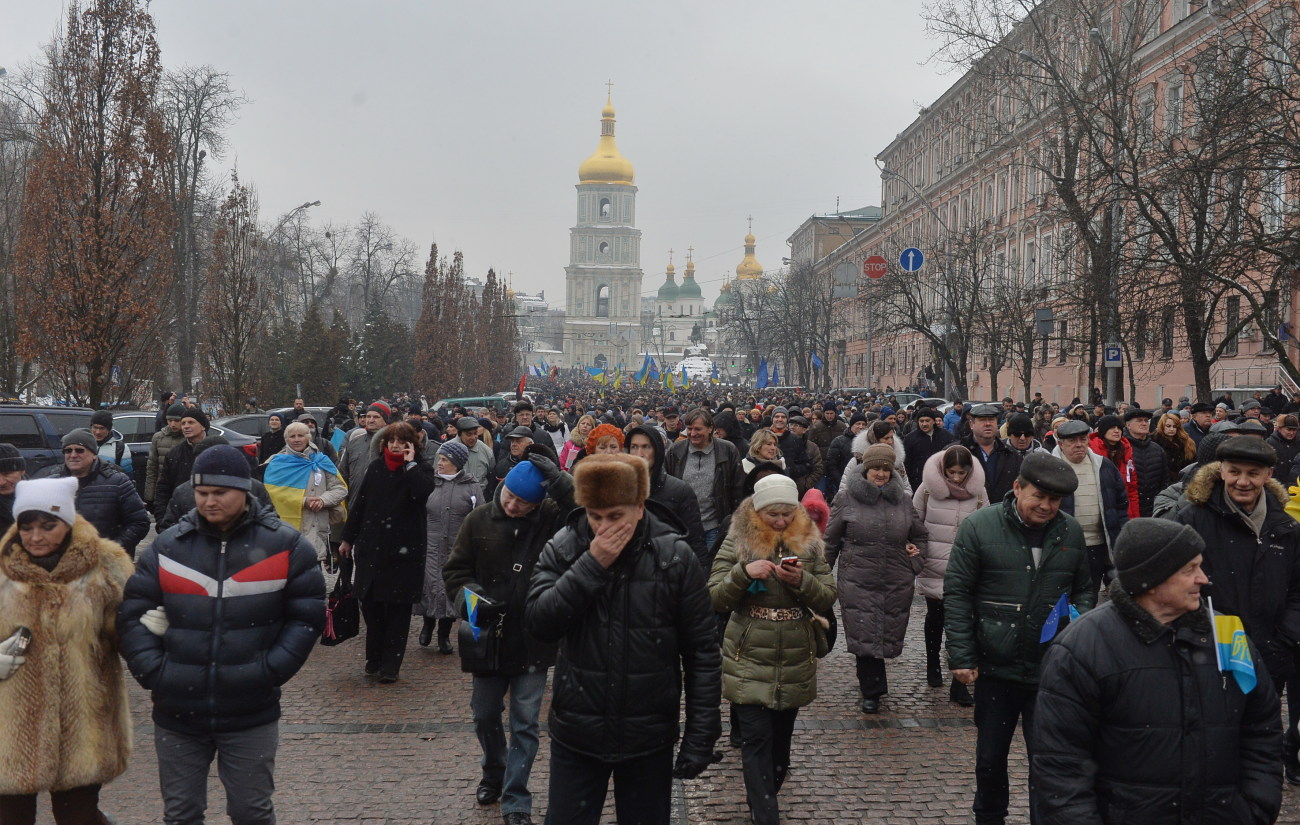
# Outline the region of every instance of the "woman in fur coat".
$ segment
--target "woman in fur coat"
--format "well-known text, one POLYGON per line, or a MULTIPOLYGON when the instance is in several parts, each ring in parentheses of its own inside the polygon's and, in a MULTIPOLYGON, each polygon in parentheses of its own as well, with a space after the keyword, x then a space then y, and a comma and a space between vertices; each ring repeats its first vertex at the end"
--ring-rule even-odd
POLYGON ((715 611, 732 611, 723 642, 723 695, 733 706, 733 720, 739 722, 743 772, 752 821, 758 825, 775 825, 778 821, 777 795, 789 770, 791 740, 798 709, 812 702, 816 695, 817 648, 815 622, 822 622, 836 599, 836 589, 817 528, 799 502, 796 483, 785 475, 769 475, 755 483, 753 495, 741 503, 711 569, 709 588, 715 611))
MULTIPOLYGON (((968 516, 987 503, 984 471, 965 446, 954 444, 928 458, 923 469, 921 483, 913 498, 913 505, 928 533, 927 548, 922 554, 922 569, 917 581, 927 606, 924 628, 927 682, 932 687, 942 686, 944 679, 940 661, 944 624, 944 580, 952 545, 959 525, 968 516)), ((974 705, 967 686, 953 679, 950 685, 950 699, 963 707, 974 705)))
POLYGON ((857 674, 863 698, 861 708, 864 713, 879 713, 881 697, 887 693, 885 659, 897 657, 902 651, 914 590, 914 581, 921 568, 921 556, 927 547, 927 530, 915 510, 900 473, 895 469, 895 451, 889 444, 876 444, 864 451, 861 468, 847 479, 844 492, 836 496, 826 536, 826 556, 832 567, 839 561, 838 580, 844 634, 849 651, 857 657, 857 674))
POLYGON ((0 822, 27 825, 35 822, 38 793, 50 792, 55 823, 103 823, 98 807, 99 788, 125 771, 131 753, 132 729, 115 622, 125 583, 134 570, 130 558, 120 546, 99 536, 93 525, 75 514, 76 478, 19 481, 14 502, 15 523, 0 541, 0 704, 0 822), (31 633, 26 648, 22 648, 20 627, 31 633))

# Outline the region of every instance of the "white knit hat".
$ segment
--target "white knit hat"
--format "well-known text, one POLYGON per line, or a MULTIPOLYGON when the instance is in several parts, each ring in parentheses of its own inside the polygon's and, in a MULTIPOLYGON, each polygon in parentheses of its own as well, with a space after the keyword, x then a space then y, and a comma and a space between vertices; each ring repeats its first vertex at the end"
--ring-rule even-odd
POLYGON ((62 520, 70 525, 74 524, 76 516, 75 499, 78 488, 78 481, 76 477, 69 476, 64 478, 50 478, 18 481, 12 510, 15 520, 27 512, 40 512, 62 520))
POLYGON ((772 505, 787 505, 798 506, 799 502, 797 485, 794 480, 787 476, 778 474, 772 474, 761 479, 755 484, 752 499, 755 510, 760 510, 772 505))

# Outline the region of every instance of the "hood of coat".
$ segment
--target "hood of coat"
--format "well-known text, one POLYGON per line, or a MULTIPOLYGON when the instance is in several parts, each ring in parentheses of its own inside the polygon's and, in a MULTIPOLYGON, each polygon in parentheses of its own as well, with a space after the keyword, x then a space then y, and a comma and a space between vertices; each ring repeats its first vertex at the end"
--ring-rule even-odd
POLYGON ((654 459, 650 469, 650 478, 652 492, 662 487, 665 470, 665 446, 663 434, 656 428, 645 425, 641 425, 631 429, 627 434, 625 444, 630 444, 631 438, 634 434, 641 434, 648 438, 652 445, 654 453, 654 459))
POLYGON ((95 527, 79 514, 73 524, 69 545, 54 571, 47 572, 32 561, 31 557, 19 542, 17 524, 11 525, 0 541, 0 566, 8 578, 17 582, 52 583, 65 583, 77 580, 99 563, 100 548, 105 546, 116 548, 125 556, 125 552, 118 545, 100 537, 95 527))
POLYGON ((848 493, 855 499, 867 505, 877 504, 882 498, 890 504, 895 504, 905 498, 905 492, 898 472, 894 470, 889 481, 884 486, 878 486, 868 481, 863 471, 851 473, 847 486, 848 493))
MULTIPOLYGON (((1110 458, 1110 445, 1103 440, 1096 432, 1089 435, 1089 445, 1091 450, 1095 453, 1104 457, 1110 458)), ((1120 440, 1120 447, 1122 458, 1122 463, 1126 465, 1132 458, 1132 448, 1127 438, 1126 436, 1120 440)), ((1122 465, 1119 469, 1123 470, 1122 465)))
POLYGON ((767 525, 753 507, 752 498, 747 498, 741 503, 732 519, 731 534, 734 540, 738 560, 741 564, 760 559, 778 561, 782 555, 811 555, 815 558, 824 558, 824 547, 820 531, 803 507, 796 508, 793 519, 784 531, 778 532, 767 525))
MULTIPOLYGON (((942 462, 945 451, 941 451, 928 458, 922 470, 922 486, 927 489, 931 497, 937 499, 948 499, 950 495, 948 483, 942 470, 942 462)), ((985 490, 985 472, 978 461, 973 461, 971 469, 962 487, 974 497, 985 490)))
MULTIPOLYGON (((1216 461, 1199 468, 1185 487, 1184 496, 1191 503, 1201 505, 1210 502, 1214 496, 1215 490, 1221 486, 1220 473, 1220 463, 1216 461)), ((1265 487, 1266 492, 1272 495, 1278 504, 1283 506, 1290 500, 1285 488, 1280 482, 1270 478, 1265 487)))
MULTIPOLYGON (((852 449, 853 456, 860 460, 866 449, 874 444, 878 443, 878 439, 874 438, 870 426, 853 438, 852 449)), ((901 470, 905 465, 905 450, 903 446, 901 436, 895 430, 892 446, 894 450, 896 459, 895 466, 901 470)))

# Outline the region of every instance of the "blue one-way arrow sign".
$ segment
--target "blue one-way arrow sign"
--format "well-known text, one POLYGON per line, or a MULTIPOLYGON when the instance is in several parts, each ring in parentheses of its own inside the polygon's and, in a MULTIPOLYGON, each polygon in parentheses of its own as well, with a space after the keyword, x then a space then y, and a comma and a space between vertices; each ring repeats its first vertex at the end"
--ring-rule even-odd
POLYGON ((914 248, 906 248, 900 255, 900 265, 903 270, 909 272, 915 272, 920 270, 924 263, 924 256, 920 249, 914 248))

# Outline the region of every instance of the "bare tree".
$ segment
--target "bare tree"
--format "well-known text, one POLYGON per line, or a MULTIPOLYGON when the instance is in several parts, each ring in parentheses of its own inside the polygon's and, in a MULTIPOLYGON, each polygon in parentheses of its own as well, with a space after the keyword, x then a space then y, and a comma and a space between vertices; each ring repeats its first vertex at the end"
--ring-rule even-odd
POLYGON ((204 365, 211 391, 222 399, 225 409, 237 411, 253 383, 253 374, 261 354, 267 306, 263 276, 259 269, 259 253, 262 243, 257 229, 257 196, 241 184, 236 171, 231 173, 231 190, 219 209, 216 229, 212 238, 213 255, 201 293, 205 337, 200 352, 205 356, 204 365))

